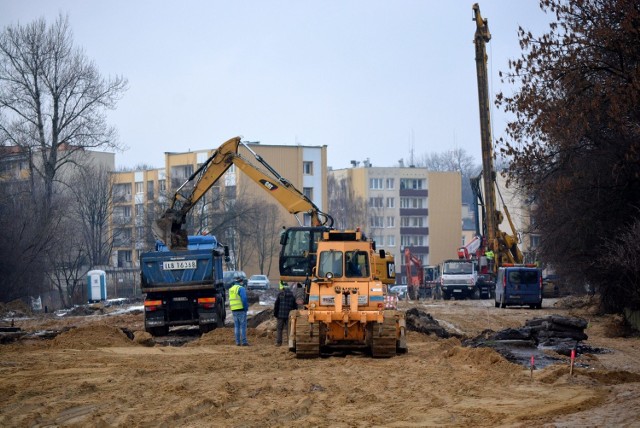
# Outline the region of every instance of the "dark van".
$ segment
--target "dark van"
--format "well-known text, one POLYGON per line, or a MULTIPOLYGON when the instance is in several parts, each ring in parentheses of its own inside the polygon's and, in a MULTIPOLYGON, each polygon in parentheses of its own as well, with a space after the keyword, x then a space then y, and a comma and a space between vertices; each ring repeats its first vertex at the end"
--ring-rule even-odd
POLYGON ((508 305, 528 306, 532 309, 540 309, 542 306, 542 274, 541 269, 535 267, 521 266, 499 267, 495 288, 495 307, 499 307, 504 308, 508 305))

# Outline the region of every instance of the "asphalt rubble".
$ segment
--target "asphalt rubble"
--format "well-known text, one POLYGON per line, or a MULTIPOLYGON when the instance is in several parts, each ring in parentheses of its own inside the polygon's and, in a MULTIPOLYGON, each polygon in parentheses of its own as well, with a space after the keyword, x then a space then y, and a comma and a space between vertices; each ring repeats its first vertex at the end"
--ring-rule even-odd
POLYGON ((406 321, 407 329, 425 334, 432 334, 442 338, 459 337, 463 346, 470 347, 486 347, 494 349, 508 360, 529 367, 533 358, 538 369, 562 360, 560 356, 570 356, 572 350, 578 355, 587 353, 593 354, 610 352, 605 349, 591 347, 583 343, 589 337, 584 331, 589 324, 584 318, 553 315, 527 320, 522 328, 510 328, 495 332, 491 330, 486 330, 474 338, 466 338, 460 335, 448 332, 429 314, 416 308, 411 308, 406 313, 406 321))

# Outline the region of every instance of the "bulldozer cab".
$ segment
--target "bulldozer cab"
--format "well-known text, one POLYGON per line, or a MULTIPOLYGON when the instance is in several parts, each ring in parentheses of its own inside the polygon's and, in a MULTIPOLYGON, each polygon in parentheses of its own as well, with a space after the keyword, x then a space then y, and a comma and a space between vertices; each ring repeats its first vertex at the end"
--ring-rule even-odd
POLYGON ((356 250, 339 251, 333 250, 325 251, 321 251, 319 255, 319 268, 317 274, 320 277, 325 278, 330 275, 333 278, 369 278, 370 267, 369 259, 367 251, 360 250, 356 250))

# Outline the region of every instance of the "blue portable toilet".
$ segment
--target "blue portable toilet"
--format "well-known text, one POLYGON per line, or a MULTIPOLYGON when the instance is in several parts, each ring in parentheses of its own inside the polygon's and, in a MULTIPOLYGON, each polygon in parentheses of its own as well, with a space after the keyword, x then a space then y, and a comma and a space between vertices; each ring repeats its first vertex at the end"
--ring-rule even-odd
POLYGON ((107 299, 106 278, 106 272, 102 270, 92 270, 87 273, 87 279, 88 291, 87 293, 89 302, 96 302, 107 299))

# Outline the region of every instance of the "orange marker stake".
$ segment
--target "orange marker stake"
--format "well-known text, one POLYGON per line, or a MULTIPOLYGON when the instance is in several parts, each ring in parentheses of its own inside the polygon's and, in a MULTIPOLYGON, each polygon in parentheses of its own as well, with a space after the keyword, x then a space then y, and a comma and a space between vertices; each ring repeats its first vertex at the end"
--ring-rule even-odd
POLYGON ((535 363, 534 356, 532 353, 530 361, 530 375, 531 379, 533 375, 533 371, 535 367, 535 363))
POLYGON ((572 375, 573 371, 574 364, 575 358, 575 349, 573 349, 571 350, 570 365, 570 375, 572 375))

